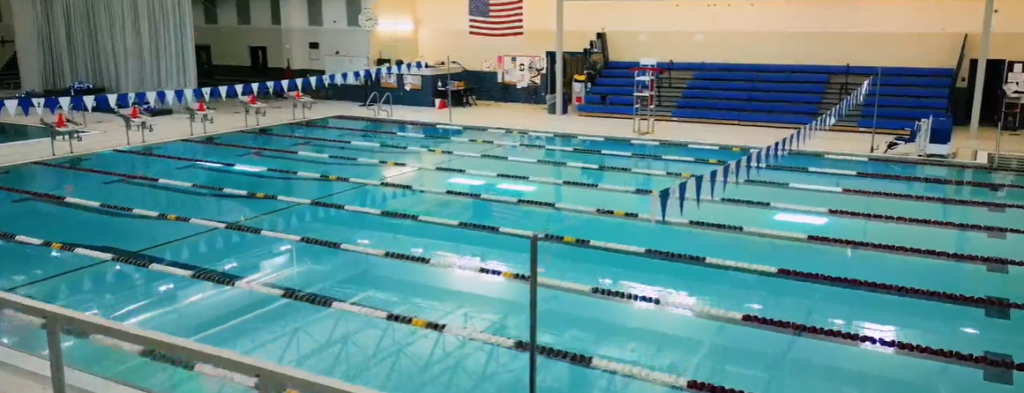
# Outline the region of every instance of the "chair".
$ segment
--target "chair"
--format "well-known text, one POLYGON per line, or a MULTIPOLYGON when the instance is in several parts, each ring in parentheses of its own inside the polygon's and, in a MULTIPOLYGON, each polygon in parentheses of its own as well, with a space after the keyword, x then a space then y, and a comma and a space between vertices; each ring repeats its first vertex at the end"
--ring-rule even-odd
POLYGON ((477 106, 476 97, 476 87, 465 87, 463 90, 463 106, 477 106))

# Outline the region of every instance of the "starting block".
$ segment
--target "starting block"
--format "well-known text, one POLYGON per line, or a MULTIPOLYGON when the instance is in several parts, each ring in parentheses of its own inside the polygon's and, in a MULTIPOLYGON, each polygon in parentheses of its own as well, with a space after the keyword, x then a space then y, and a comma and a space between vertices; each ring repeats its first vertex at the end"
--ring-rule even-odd
POLYGON ((305 95, 298 91, 293 94, 285 94, 289 99, 292 103, 293 115, 293 120, 296 120, 296 108, 301 105, 302 111, 302 116, 304 120, 306 117, 305 110, 312 110, 313 106, 316 102, 316 100, 309 96, 305 95))
POLYGON ((149 122, 150 117, 140 114, 138 106, 134 106, 126 113, 119 110, 114 113, 125 122, 127 143, 130 145, 130 135, 129 133, 134 126, 142 135, 142 142, 145 143, 145 135, 146 131, 150 132, 154 131, 153 127, 149 122))
POLYGON ((58 136, 63 140, 67 140, 69 144, 69 149, 70 153, 74 153, 73 148, 73 140, 82 141, 81 137, 83 125, 69 120, 65 120, 63 113, 58 113, 56 120, 52 123, 40 118, 40 124, 49 129, 51 133, 51 153, 56 157, 55 146, 55 142, 58 136))
POLYGON ((190 125, 190 135, 194 135, 193 126, 197 119, 200 121, 203 127, 203 133, 206 134, 207 130, 206 124, 214 124, 213 110, 206 107, 203 102, 199 102, 197 106, 193 107, 189 105, 184 106, 189 115, 190 125))
POLYGON ((245 112, 245 124, 248 128, 248 117, 251 111, 253 113, 256 119, 256 125, 259 126, 259 117, 261 116, 265 117, 267 112, 267 105, 257 100, 254 94, 246 98, 239 98, 245 112))

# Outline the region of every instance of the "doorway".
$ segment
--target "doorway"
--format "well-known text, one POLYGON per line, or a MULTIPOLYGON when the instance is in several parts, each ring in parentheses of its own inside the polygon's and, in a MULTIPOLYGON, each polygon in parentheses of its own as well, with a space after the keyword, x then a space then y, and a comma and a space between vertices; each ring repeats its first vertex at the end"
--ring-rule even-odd
POLYGON ((261 75, 267 71, 268 67, 268 63, 267 46, 249 46, 250 64, 250 68, 256 73, 261 75))
POLYGON ((200 78, 206 76, 209 72, 213 64, 212 61, 212 49, 210 45, 201 44, 199 45, 195 45, 196 67, 197 74, 200 78))
MULTIPOLYGON (((985 81, 982 90, 981 106, 979 124, 985 126, 996 126, 999 120, 1001 109, 1001 98, 1002 88, 1006 74, 1006 59, 988 59, 986 63, 985 81)), ((968 72, 968 102, 973 104, 976 82, 976 77, 978 69, 978 59, 971 59, 968 72)))

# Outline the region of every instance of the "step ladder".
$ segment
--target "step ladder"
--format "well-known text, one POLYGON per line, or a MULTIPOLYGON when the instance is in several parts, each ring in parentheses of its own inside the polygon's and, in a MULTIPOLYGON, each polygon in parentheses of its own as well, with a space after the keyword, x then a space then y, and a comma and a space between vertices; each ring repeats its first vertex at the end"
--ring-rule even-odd
POLYGON ((633 132, 640 135, 646 135, 654 133, 656 120, 655 114, 657 99, 657 78, 664 71, 657 67, 657 63, 656 59, 650 58, 645 58, 640 60, 640 66, 629 70, 634 73, 633 106, 633 132))

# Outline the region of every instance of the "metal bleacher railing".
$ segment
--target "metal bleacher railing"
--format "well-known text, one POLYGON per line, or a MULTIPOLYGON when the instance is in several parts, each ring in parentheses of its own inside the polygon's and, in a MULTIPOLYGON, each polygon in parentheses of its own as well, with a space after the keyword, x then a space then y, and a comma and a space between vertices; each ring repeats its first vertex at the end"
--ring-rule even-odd
POLYGON ((950 83, 949 92, 947 100, 947 107, 948 113, 952 114, 956 112, 953 107, 953 93, 956 87, 959 76, 962 69, 962 65, 965 59, 965 54, 968 35, 964 34, 953 76, 950 83))
POLYGON ((11 294, 0 292, 0 310, 9 310, 35 320, 45 320, 52 387, 53 393, 64 393, 68 391, 65 379, 61 340, 62 334, 78 337, 89 337, 91 341, 116 342, 142 348, 149 353, 169 356, 218 369, 224 372, 246 376, 256 381, 255 386, 260 393, 301 392, 332 393, 378 393, 373 390, 349 384, 333 379, 318 376, 294 369, 242 356, 235 353, 160 333, 148 331, 11 294))

